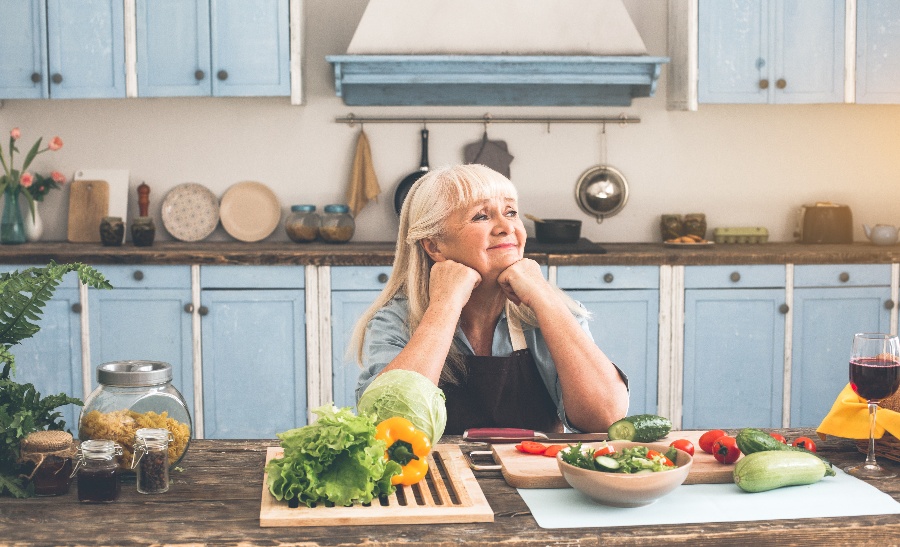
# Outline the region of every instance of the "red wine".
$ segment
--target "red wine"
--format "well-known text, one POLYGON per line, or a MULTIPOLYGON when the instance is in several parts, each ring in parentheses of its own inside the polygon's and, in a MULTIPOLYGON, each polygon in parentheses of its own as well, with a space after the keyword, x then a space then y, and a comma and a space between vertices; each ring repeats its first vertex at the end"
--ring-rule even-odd
POLYGON ((895 393, 900 387, 900 362, 876 357, 870 358, 860 358, 854 361, 850 361, 849 378, 852 389, 862 398, 872 401, 879 401, 895 393))

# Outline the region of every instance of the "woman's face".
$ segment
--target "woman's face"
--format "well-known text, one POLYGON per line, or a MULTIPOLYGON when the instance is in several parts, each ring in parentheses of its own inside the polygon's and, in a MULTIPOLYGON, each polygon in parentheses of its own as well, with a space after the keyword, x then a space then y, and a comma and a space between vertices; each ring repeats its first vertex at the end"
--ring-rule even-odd
POLYGON ((495 279, 503 270, 523 257, 526 235, 523 223, 518 214, 518 205, 515 199, 496 197, 458 209, 449 216, 445 234, 437 244, 443 258, 457 261, 474 269, 485 279, 495 279))

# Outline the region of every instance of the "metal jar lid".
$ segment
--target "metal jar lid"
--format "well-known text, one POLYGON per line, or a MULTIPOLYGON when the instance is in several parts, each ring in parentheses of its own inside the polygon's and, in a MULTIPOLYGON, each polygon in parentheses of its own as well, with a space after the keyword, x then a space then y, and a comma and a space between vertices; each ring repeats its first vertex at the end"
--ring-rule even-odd
POLYGON ((101 364, 97 369, 97 379, 100 384, 115 386, 150 386, 164 384, 170 382, 173 377, 171 364, 159 361, 131 360, 129 361, 118 361, 101 364))

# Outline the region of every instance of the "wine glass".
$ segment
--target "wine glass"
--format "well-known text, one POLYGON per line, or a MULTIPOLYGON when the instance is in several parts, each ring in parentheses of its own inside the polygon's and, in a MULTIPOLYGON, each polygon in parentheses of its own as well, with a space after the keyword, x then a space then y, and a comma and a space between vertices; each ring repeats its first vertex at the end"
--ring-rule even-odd
POLYGON ((866 479, 882 479, 896 477, 896 473, 883 468, 876 463, 874 435, 877 405, 881 400, 894 394, 900 387, 900 341, 897 336, 879 333, 858 333, 854 335, 849 367, 849 378, 850 384, 855 393, 868 401, 869 417, 870 421, 868 450, 865 462, 845 469, 849 474, 866 479))

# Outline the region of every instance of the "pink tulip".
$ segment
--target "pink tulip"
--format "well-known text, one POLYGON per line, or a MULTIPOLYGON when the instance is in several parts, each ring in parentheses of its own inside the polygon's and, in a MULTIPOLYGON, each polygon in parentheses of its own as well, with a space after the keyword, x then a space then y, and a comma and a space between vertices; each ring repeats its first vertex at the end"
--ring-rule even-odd
POLYGON ((20 134, 20 130, 17 126, 10 131, 10 135, 13 140, 16 140, 20 138, 21 132, 20 134))
POLYGON ((50 176, 52 180, 58 184, 64 184, 66 181, 66 177, 61 172, 57 171, 52 171, 50 176))
POLYGON ((48 143, 48 148, 53 151, 59 150, 63 145, 63 141, 57 136, 56 136, 48 143))
POLYGON ((23 187, 27 188, 31 186, 33 182, 33 175, 26 172, 21 175, 20 179, 20 183, 23 187))

